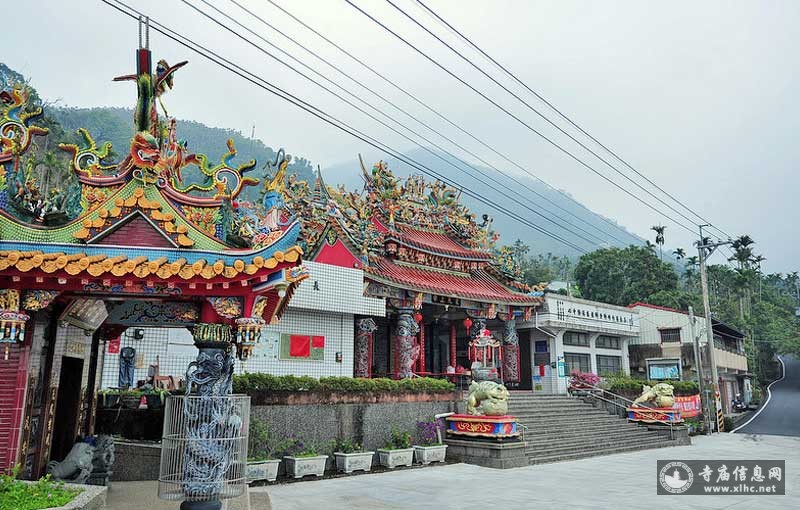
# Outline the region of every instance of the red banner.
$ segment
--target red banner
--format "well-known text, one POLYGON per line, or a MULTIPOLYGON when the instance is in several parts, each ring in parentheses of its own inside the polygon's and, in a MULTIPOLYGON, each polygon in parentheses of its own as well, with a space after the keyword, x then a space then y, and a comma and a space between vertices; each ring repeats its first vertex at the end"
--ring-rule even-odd
POLYGON ((680 409, 682 417, 687 418, 696 416, 701 413, 701 405, 700 394, 687 396, 678 396, 674 397, 674 408, 680 409))
POLYGON ((108 354, 119 354, 120 352, 120 344, 121 342, 120 337, 116 337, 118 338, 110 339, 107 345, 108 350, 108 354))

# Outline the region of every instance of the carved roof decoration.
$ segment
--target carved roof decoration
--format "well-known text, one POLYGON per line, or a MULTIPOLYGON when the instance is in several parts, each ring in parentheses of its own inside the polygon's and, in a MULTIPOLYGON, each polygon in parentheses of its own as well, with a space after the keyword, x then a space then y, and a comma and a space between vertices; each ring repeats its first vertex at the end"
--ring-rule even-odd
MULTIPOLYGON (((281 149, 275 161, 267 163, 272 176, 263 183, 262 216, 253 216, 255 208, 239 207, 238 198, 243 188, 261 183, 247 174, 256 167, 256 161, 235 162, 237 152, 232 140, 216 164, 204 155, 190 152, 187 142, 179 139, 177 121, 168 115, 160 97, 173 86, 174 73, 187 62, 171 66, 161 61, 152 75, 150 49, 140 48, 136 54, 137 72, 114 81, 135 81, 138 96, 134 117, 135 128, 130 146, 118 163, 110 161, 111 143, 98 143, 86 129, 78 129, 82 143, 58 145, 69 157, 68 176, 76 182, 72 198, 54 195, 53 189, 42 191, 23 159, 35 136, 47 136, 47 130, 35 124, 42 110, 29 105, 30 94, 23 84, 0 94, 0 287, 13 284, 42 289, 55 288, 87 291, 128 292, 156 288, 155 282, 164 283, 165 293, 190 293, 213 289, 217 295, 238 295, 244 292, 266 293, 281 288, 280 299, 271 292, 269 306, 261 306, 267 321, 284 307, 295 286, 308 274, 299 266, 303 250, 296 242, 302 226, 285 205, 286 168, 291 160, 281 149), (186 169, 191 166, 199 177, 188 182, 186 169), (60 216, 60 221, 48 221, 52 215, 60 216), (61 207, 70 200, 73 208, 61 207)), ((288 192, 296 193, 291 178, 288 192)))
POLYGON ((313 186, 293 181, 287 186, 287 204, 302 217, 302 243, 309 259, 351 267, 363 267, 369 280, 416 292, 426 292, 447 297, 456 296, 480 302, 520 306, 535 306, 541 302, 542 287, 532 288, 519 281, 521 272, 511 249, 495 247, 498 235, 491 230, 491 218, 484 215, 480 224, 473 213, 460 203, 458 191, 439 181, 426 181, 423 176, 413 175, 404 180, 396 178, 384 161, 377 162, 368 172, 362 161, 361 166, 364 187, 360 192, 348 191, 342 186, 334 187, 326 185, 319 170, 313 186))

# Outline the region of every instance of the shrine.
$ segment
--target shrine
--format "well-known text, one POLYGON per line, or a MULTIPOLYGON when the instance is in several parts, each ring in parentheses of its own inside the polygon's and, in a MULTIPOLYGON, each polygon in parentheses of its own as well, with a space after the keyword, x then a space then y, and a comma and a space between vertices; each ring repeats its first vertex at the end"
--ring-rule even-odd
MULTIPOLYGON (((109 143, 98 146, 89 131, 79 130, 84 144, 60 144, 71 162, 70 188, 45 187, 25 161, 35 139, 49 134, 38 122, 43 110, 31 104, 25 84, 0 92, 0 343, 0 472, 20 463, 23 477, 38 478, 51 460, 61 461, 79 436, 92 435, 105 342, 132 325, 190 328, 200 353, 186 374, 188 386, 202 396, 228 395, 234 356, 246 360, 265 326, 279 321, 297 285, 307 276, 298 239, 302 223, 284 204, 285 173, 290 160, 280 150, 276 160, 267 163, 271 177, 262 182, 247 174, 257 166, 255 161, 234 162, 238 153, 231 140, 218 162, 191 152, 187 143, 179 138, 178 123, 168 115, 162 101, 186 61, 173 65, 161 60, 154 64, 148 45, 141 42, 136 54, 136 73, 115 78, 138 93, 130 148, 117 148, 122 160, 111 162, 112 148, 109 143), (237 197, 246 186, 263 186, 265 216, 254 219, 246 208, 237 208, 237 197)), ((202 489, 207 500, 220 496, 207 487, 183 487, 184 497, 202 489)), ((199 461, 192 469, 206 469, 199 461)))
POLYGON ((529 320, 534 310, 543 300, 543 286, 531 287, 519 281, 521 273, 510 249, 496 247, 497 235, 491 228, 492 220, 485 214, 480 221, 459 200, 459 191, 439 181, 431 182, 416 174, 404 180, 397 178, 382 160, 369 171, 361 161, 363 190, 356 192, 326 185, 320 172, 313 186, 289 178, 286 191, 287 203, 300 215, 302 224, 301 243, 308 260, 342 267, 362 269, 364 274, 364 295, 385 300, 388 318, 364 317, 357 319, 353 376, 405 378, 417 375, 451 376, 454 380, 461 374, 469 381, 471 365, 476 361, 472 341, 486 330, 492 331, 500 348, 485 352, 499 357, 499 379, 512 387, 531 375, 522 373, 531 363, 520 363, 531 354, 521 353, 515 320, 529 320))

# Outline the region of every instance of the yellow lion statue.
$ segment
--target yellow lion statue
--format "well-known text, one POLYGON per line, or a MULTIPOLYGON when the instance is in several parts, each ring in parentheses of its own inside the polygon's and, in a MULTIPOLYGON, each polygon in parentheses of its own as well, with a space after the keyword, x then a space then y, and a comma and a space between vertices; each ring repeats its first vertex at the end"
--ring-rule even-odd
POLYGON ((660 408, 669 408, 673 407, 674 401, 673 386, 666 383, 659 383, 652 386, 643 385, 643 390, 641 395, 633 402, 633 406, 648 407, 648 404, 660 408))

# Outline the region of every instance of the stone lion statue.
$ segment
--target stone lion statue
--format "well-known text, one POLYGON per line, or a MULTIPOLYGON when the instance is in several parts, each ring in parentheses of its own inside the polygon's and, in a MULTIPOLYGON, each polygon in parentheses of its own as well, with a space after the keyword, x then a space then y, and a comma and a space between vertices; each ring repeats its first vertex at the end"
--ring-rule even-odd
POLYGON ((645 407, 649 404, 655 407, 664 408, 671 408, 674 403, 673 386, 666 383, 659 383, 652 386, 643 385, 643 390, 641 395, 633 402, 633 406, 645 407))
POLYGON ((59 462, 53 461, 48 464, 47 471, 54 480, 60 480, 78 483, 85 483, 88 479, 92 471, 95 447, 90 444, 81 442, 75 444, 63 461, 59 462))
POLYGON ((502 416, 507 414, 508 410, 508 400, 510 395, 505 386, 496 382, 487 380, 483 381, 473 381, 469 388, 469 394, 467 400, 467 413, 473 415, 502 416))

